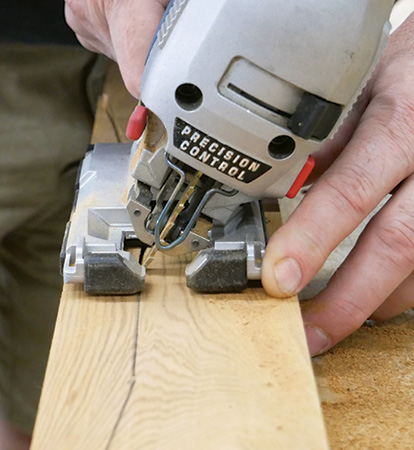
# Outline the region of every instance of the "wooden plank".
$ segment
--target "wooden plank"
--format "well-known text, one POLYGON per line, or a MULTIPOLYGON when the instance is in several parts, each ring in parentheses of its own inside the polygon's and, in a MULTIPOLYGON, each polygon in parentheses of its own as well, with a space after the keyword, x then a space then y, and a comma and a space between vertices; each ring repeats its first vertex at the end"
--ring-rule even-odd
MULTIPOLYGON (((297 299, 280 300, 268 298, 262 289, 251 289, 241 294, 223 295, 198 295, 186 288, 184 274, 185 258, 170 258, 159 255, 148 273, 146 289, 141 296, 99 298, 86 296, 79 287, 68 285, 64 288, 32 445, 32 450, 49 449, 69 450, 132 449, 324 449, 328 447, 313 375, 306 347, 297 299)), ((98 140, 102 126, 106 133, 109 123, 123 130, 126 114, 112 107, 110 122, 107 113, 99 115, 94 135, 98 140)), ((115 132, 112 139, 119 140, 119 133, 115 132)))
POLYGON ((262 289, 248 290, 242 294, 224 295, 198 295, 186 288, 183 261, 159 258, 149 277, 149 283, 141 297, 136 358, 135 385, 113 440, 113 449, 130 448, 131 443, 139 442, 138 448, 192 449, 197 448, 225 449, 326 448, 323 425, 296 299, 283 301, 267 298, 262 289))
MULTIPOLYGON (((86 298, 82 291, 71 286, 65 286, 43 395, 32 448, 36 449, 63 448, 106 448, 117 449, 131 438, 129 449, 140 448, 135 444, 140 438, 133 434, 138 417, 133 414, 133 405, 139 400, 134 390, 137 385, 136 373, 143 368, 132 363, 137 350, 136 329, 139 304, 137 298, 86 298)), ((413 348, 414 314, 412 310, 398 318, 381 325, 364 327, 327 354, 313 360, 332 449, 362 448, 367 449, 411 449, 414 432, 411 410, 414 406, 413 348)), ((110 142, 124 141, 125 119, 136 102, 125 93, 116 70, 112 70, 107 84, 106 97, 102 99, 95 128, 93 142, 103 141, 110 142), (116 123, 118 132, 113 132, 116 123)), ((401 10, 410 5, 410 13, 414 4, 413 0, 398 0, 393 22, 401 23, 401 10)), ((150 346, 157 342, 153 330, 152 334, 146 333, 146 341, 150 346)), ((168 285, 163 287, 168 293, 168 285)))
POLYGON ((141 297, 111 298, 87 297, 79 287, 65 286, 51 354, 32 448, 85 449, 249 449, 327 449, 321 413, 303 333, 297 299, 279 300, 267 298, 262 289, 251 289, 242 294, 223 295, 197 295, 185 287, 183 271, 185 259, 159 257, 149 275, 146 289, 141 297))
POLYGON ((62 297, 34 434, 32 449, 80 449, 105 449, 122 409, 123 401, 127 397, 130 387, 131 362, 134 349, 134 339, 138 310, 138 297, 110 298, 88 298, 79 285, 65 285, 62 297))

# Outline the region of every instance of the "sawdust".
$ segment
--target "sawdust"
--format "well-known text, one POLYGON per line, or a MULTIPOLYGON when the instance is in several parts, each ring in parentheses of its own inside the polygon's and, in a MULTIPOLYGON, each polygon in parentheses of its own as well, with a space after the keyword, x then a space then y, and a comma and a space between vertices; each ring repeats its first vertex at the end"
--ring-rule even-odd
POLYGON ((414 312, 412 310, 387 323, 366 325, 325 355, 314 359, 313 364, 323 408, 327 429, 332 450, 347 449, 381 450, 386 449, 414 449, 414 312))

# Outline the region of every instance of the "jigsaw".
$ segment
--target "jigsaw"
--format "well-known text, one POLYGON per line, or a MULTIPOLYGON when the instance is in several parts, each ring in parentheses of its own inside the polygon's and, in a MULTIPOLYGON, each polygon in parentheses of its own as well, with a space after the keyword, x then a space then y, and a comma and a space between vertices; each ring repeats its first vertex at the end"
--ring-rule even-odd
POLYGON ((388 19, 394 2, 390 0, 332 0, 325 2, 314 0, 265 0, 257 1, 221 0, 206 2, 202 0, 175 0, 170 3, 156 33, 146 62, 140 103, 131 117, 127 131, 134 144, 98 144, 87 153, 80 171, 74 208, 66 232, 61 259, 64 282, 84 283, 86 293, 97 295, 137 293, 144 288, 145 275, 157 251, 170 255, 194 254, 193 260, 186 268, 187 286, 201 292, 239 291, 245 288, 250 280, 260 280, 262 260, 266 246, 267 236, 261 200, 295 196, 312 170, 314 163, 312 156, 337 130, 374 69, 390 30, 388 19), (136 259, 128 249, 133 246, 141 248, 140 257, 136 259))

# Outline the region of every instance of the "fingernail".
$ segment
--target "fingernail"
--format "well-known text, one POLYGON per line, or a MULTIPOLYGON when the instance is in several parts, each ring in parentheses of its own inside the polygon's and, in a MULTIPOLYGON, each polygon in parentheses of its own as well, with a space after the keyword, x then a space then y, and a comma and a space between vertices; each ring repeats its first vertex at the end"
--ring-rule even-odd
POLYGON ((280 261, 275 265, 274 270, 274 274, 280 290, 285 294, 292 295, 296 293, 299 287, 302 280, 302 274, 301 269, 298 263, 295 259, 291 258, 285 258, 280 261))
POLYGON ((325 332, 321 329, 314 326, 306 325, 305 330, 309 352, 311 356, 317 355, 327 350, 331 347, 331 342, 329 338, 325 332))

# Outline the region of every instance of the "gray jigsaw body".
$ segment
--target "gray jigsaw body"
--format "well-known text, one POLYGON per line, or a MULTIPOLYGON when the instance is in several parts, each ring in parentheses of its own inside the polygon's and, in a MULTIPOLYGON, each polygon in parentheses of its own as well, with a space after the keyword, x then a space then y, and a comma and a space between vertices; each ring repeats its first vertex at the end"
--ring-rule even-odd
POLYGON ((67 231, 62 256, 62 269, 65 282, 84 283, 86 292, 93 294, 129 294, 143 290, 146 270, 156 251, 175 256, 190 253, 197 253, 185 271, 188 286, 202 292, 238 291, 245 288, 250 280, 260 280, 261 266, 267 240, 260 199, 294 197, 313 167, 312 154, 336 132, 374 69, 390 30, 388 19, 394 2, 390 0, 331 0, 322 4, 316 0, 260 1, 223 0, 219 2, 206 2, 202 0, 174 0, 169 6, 157 32, 148 57, 142 83, 141 104, 135 113, 134 145, 97 145, 86 157, 80 172, 78 196, 67 231), (127 249, 132 245, 141 246, 141 255, 137 261, 127 249))
MULTIPOLYGON (((131 247, 144 247, 154 245, 154 236, 145 230, 145 223, 151 211, 148 200, 158 196, 161 187, 157 188, 135 181, 142 188, 137 196, 135 183, 128 197, 131 161, 137 151, 128 144, 97 144, 85 157, 78 178, 77 194, 71 218, 68 224, 61 256, 62 271, 65 282, 83 283, 85 291, 92 295, 124 295, 139 292, 144 288, 146 269, 127 249, 131 247)), ((258 201, 240 205, 219 205, 217 209, 211 206, 213 213, 222 210, 225 221, 213 220, 208 239, 191 230, 187 239, 171 253, 177 255, 199 251, 195 259, 187 268, 187 281, 189 286, 199 291, 208 292, 239 291, 246 287, 249 279, 255 280, 260 278, 260 262, 265 250, 266 240, 262 212, 258 201)), ((147 182, 151 180, 148 169, 147 182)))
POLYGON ((145 280, 145 268, 137 262, 131 253, 125 249, 126 242, 133 239, 135 235, 126 207, 124 198, 126 186, 126 181, 129 177, 129 167, 131 146, 127 144, 97 144, 93 150, 88 152, 84 160, 78 177, 77 190, 74 206, 66 231, 61 257, 61 268, 65 282, 84 283, 85 291, 90 294, 130 294, 142 290, 145 280))

